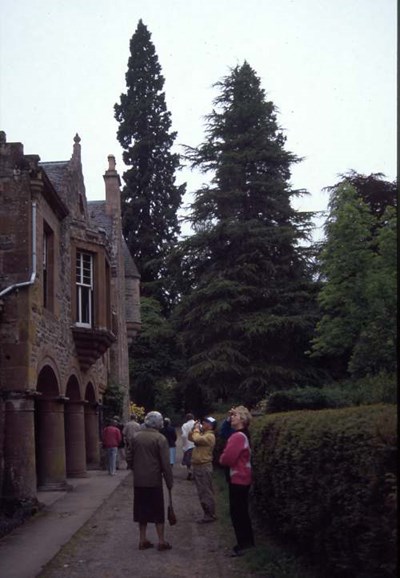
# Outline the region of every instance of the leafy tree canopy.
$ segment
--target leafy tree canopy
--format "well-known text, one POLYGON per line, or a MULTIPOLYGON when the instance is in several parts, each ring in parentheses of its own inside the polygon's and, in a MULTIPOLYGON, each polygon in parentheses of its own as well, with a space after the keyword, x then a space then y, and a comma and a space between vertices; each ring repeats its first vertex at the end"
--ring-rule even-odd
POLYGON ((176 349, 176 336, 170 322, 162 313, 160 303, 153 298, 143 297, 141 301, 142 328, 134 343, 130 367, 131 375, 131 382, 130 393, 131 397, 138 405, 142 405, 148 410, 154 409, 157 392, 165 381, 173 379, 181 373, 181 365, 176 349))
POLYGON ((324 278, 324 284, 318 298, 322 313, 312 347, 314 357, 332 357, 343 368, 341 377, 345 377, 347 372, 356 377, 394 371, 396 364, 396 312, 397 308, 396 289, 397 272, 396 263, 396 214, 392 183, 382 181, 380 175, 364 176, 351 172, 349 180, 345 179, 330 189, 331 195, 328 218, 325 227, 326 237, 320 257, 321 270, 324 278), (377 190, 372 190, 374 182, 377 190))

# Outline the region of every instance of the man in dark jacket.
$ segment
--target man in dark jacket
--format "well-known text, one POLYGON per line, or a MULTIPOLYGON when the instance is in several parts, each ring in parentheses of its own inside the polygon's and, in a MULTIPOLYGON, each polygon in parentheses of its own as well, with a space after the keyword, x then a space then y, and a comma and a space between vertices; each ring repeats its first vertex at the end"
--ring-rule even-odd
POLYGON ((165 513, 162 482, 164 477, 168 490, 172 490, 173 482, 172 469, 169 462, 169 448, 167 440, 159 431, 163 426, 163 418, 159 412, 153 411, 147 414, 144 421, 144 428, 136 433, 129 447, 127 458, 128 465, 133 469, 134 491, 134 521, 139 523, 140 540, 139 545, 140 550, 152 548, 153 544, 147 539, 147 523, 155 523, 158 538, 158 551, 171 550, 171 545, 164 539, 165 523, 165 513))

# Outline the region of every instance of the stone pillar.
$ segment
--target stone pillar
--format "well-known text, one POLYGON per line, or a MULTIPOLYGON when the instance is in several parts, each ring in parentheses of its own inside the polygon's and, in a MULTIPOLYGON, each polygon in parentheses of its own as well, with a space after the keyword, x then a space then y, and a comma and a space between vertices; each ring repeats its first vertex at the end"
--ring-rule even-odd
POLYGON ((65 434, 64 429, 64 398, 48 398, 44 397, 37 400, 37 452, 36 450, 37 461, 38 490, 45 491, 64 490, 69 489, 66 480, 65 434))
POLYGON ((96 404, 88 403, 90 404, 85 405, 85 428, 86 450, 87 469, 100 469, 100 450, 99 427, 99 418, 96 404))
POLYGON ((84 477, 87 475, 86 468, 85 433, 84 408, 84 402, 80 401, 68 401, 65 406, 64 418, 65 420, 65 441, 66 463, 66 473, 67 477, 84 477))
POLYGON ((34 416, 34 400, 24 393, 20 392, 8 392, 4 403, 5 419, 4 444, 4 472, 3 497, 6 507, 31 507, 37 503, 36 482, 35 443, 34 416))

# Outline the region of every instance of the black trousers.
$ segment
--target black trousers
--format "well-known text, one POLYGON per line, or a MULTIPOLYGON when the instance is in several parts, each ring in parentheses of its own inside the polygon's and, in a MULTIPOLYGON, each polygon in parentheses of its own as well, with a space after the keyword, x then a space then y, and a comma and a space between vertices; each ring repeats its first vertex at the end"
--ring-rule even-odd
POLYGON ((248 498, 250 486, 241 485, 229 483, 229 493, 230 515, 237 541, 237 546, 241 549, 253 546, 254 544, 254 539, 252 526, 248 510, 248 498))

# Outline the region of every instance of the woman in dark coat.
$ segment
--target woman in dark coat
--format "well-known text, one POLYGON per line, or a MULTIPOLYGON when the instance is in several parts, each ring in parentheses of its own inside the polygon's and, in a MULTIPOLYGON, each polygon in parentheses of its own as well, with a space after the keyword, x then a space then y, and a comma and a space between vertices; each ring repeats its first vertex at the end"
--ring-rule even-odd
POLYGON ((155 523, 158 538, 158 551, 171 549, 171 545, 164 539, 165 521, 165 511, 163 493, 163 477, 169 490, 171 490, 173 483, 172 469, 169 462, 169 448, 166 438, 160 432, 163 425, 163 417, 159 412, 153 411, 147 414, 144 420, 144 428, 136 433, 129 447, 127 458, 128 465, 133 469, 134 491, 134 521, 138 522, 140 537, 139 546, 140 550, 151 548, 155 546, 147 539, 147 523, 155 523))

